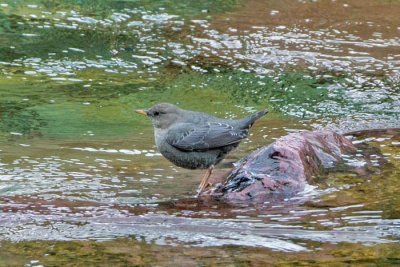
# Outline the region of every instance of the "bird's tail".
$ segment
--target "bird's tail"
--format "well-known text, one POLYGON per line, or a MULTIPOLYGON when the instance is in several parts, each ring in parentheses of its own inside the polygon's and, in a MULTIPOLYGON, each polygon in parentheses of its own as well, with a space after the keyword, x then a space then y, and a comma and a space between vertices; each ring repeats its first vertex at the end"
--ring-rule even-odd
POLYGON ((241 120, 240 124, 244 129, 249 128, 253 125, 255 121, 269 112, 269 110, 268 109, 264 109, 264 110, 257 112, 241 120))

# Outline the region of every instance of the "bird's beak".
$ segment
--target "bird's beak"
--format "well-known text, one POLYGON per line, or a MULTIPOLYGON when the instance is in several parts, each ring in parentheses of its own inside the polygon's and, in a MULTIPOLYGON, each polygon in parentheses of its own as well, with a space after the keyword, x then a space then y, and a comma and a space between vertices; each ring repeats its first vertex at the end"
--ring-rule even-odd
POLYGON ((136 113, 147 116, 148 114, 147 115, 147 110, 135 110, 136 113))

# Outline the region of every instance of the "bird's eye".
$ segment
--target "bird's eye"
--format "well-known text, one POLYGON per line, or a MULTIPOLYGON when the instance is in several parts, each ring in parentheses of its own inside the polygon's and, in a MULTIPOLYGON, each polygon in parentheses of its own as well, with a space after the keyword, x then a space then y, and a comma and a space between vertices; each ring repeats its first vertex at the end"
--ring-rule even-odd
POLYGON ((156 116, 160 115, 160 112, 156 111, 152 114, 154 114, 154 116, 156 116))

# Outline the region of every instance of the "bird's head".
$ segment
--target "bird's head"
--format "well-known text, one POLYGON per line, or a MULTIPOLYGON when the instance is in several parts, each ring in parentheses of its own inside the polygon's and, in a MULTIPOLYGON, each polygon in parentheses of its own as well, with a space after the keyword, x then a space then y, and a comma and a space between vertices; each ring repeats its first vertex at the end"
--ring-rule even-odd
POLYGON ((181 117, 182 111, 181 109, 174 105, 167 103, 161 103, 155 105, 149 109, 143 110, 136 110, 136 112, 140 114, 145 115, 151 119, 152 123, 155 128, 165 129, 167 128, 181 117))

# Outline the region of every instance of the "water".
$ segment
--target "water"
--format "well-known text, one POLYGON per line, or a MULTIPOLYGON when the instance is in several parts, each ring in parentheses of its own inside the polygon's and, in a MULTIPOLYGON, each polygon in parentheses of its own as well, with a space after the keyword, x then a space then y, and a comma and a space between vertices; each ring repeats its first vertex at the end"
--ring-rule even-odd
POLYGON ((358 152, 370 154, 367 159, 348 162, 354 166, 368 165, 368 172, 333 172, 319 177, 295 198, 255 205, 232 206, 224 203, 204 203, 193 198, 203 172, 181 169, 164 160, 155 147, 150 122, 132 111, 163 101, 229 118, 237 118, 266 107, 273 111, 253 127, 251 136, 219 166, 216 175, 223 173, 234 162, 257 148, 293 131, 328 127, 343 132, 365 128, 399 127, 400 97, 400 72, 399 3, 391 1, 246 1, 199 1, 195 3, 176 1, 57 1, 0 1, 0 229, 0 266, 82 264, 150 265, 155 262, 164 265, 200 266, 215 263, 223 265, 307 264, 315 261, 320 264, 359 263, 399 264, 400 204, 398 185, 400 152, 398 130, 390 133, 372 132, 356 137, 355 142, 369 144, 358 152))

